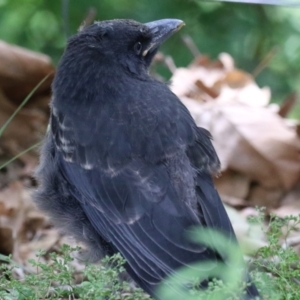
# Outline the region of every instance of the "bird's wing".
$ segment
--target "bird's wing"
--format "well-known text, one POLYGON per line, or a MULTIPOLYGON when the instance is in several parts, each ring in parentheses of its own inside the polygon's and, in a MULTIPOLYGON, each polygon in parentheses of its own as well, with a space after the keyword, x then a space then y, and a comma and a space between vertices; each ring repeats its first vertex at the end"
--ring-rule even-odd
POLYGON ((203 128, 198 128, 196 142, 188 148, 187 153, 191 163, 197 172, 195 183, 196 183, 197 200, 199 205, 199 216, 202 223, 211 228, 219 231, 223 233, 227 236, 228 243, 237 242, 235 234, 232 226, 226 211, 219 195, 214 185, 211 173, 219 173, 220 164, 219 160, 211 141, 212 138, 209 132, 203 128))
MULTIPOLYGON (((105 167, 98 163, 99 155, 93 147, 95 136, 78 136, 81 129, 77 125, 84 126, 80 121, 72 124, 70 119, 56 111, 52 114, 51 129, 60 159, 59 163, 62 174, 72 187, 73 196, 80 202, 82 207, 92 224, 103 238, 112 243, 124 256, 135 273, 147 283, 156 284, 163 278, 177 268, 199 260, 216 260, 216 254, 205 246, 193 243, 188 236, 189 227, 195 225, 203 225, 193 209, 185 202, 179 198, 170 179, 167 165, 163 162, 149 163, 144 159, 136 157, 118 167, 114 165, 111 169, 109 164, 105 167)), ((109 128, 110 139, 102 140, 102 142, 112 143, 116 128, 109 128)))
POLYGON ((118 250, 122 253, 134 271, 140 278, 149 283, 155 284, 174 270, 184 265, 204 259, 215 259, 215 254, 204 246, 191 242, 188 236, 188 228, 193 225, 201 225, 193 210, 177 196, 170 181, 167 167, 162 164, 155 166, 143 164, 140 160, 134 161, 116 175, 112 176, 98 169, 86 170, 77 164, 66 162, 62 157, 61 166, 63 174, 73 186, 73 194, 80 202, 83 209, 93 225, 107 241, 113 243, 118 250))

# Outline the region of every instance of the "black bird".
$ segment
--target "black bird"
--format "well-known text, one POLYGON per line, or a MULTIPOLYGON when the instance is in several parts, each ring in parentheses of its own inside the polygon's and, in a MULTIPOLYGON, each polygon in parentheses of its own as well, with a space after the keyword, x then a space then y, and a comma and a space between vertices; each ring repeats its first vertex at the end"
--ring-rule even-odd
MULTIPOLYGON (((66 233, 70 234, 86 244, 90 250, 90 257, 96 259, 119 252, 127 259, 126 269, 131 276, 146 292, 156 297, 155 288, 166 277, 180 267, 197 261, 222 260, 222 255, 204 246, 191 242, 187 234, 188 229, 195 225, 217 229, 226 234, 229 242, 237 242, 232 226, 213 183, 211 173, 219 169, 219 161, 212 144, 209 132, 202 128, 198 128, 187 109, 165 84, 156 80, 149 75, 149 67, 159 45, 185 24, 181 20, 166 19, 143 24, 130 20, 116 20, 97 22, 85 28, 69 39, 66 49, 62 57, 53 83, 50 128, 45 140, 41 155, 41 162, 36 175, 40 184, 34 198, 39 207, 50 215, 54 223, 66 233)), ((249 279, 244 279, 250 283, 246 291, 247 299, 252 299, 259 294, 249 279)))

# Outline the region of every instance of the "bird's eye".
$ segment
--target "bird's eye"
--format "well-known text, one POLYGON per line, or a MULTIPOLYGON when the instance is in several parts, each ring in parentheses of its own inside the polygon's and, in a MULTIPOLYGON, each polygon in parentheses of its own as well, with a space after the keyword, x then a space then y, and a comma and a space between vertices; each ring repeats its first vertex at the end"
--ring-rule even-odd
POLYGON ((142 50, 142 46, 141 42, 137 42, 134 46, 134 50, 137 55, 139 55, 140 54, 142 50))

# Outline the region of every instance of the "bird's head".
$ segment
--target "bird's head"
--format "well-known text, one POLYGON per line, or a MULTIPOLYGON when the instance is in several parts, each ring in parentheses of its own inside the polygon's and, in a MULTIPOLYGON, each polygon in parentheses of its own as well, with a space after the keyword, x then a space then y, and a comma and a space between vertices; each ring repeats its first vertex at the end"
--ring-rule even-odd
POLYGON ((184 25, 183 21, 175 19, 164 19, 143 24, 132 20, 113 20, 97 22, 89 26, 85 27, 69 40, 66 52, 70 52, 74 55, 79 52, 85 52, 88 57, 92 56, 94 62, 98 61, 107 64, 113 65, 118 64, 126 68, 133 73, 139 73, 143 70, 146 70, 150 65, 152 60, 160 45, 184 25))

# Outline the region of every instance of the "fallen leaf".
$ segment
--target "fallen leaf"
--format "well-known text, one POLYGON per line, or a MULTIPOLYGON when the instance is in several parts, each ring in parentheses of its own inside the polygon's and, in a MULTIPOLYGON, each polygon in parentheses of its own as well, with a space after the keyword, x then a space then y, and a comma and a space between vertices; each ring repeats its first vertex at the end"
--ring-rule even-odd
POLYGON ((208 129, 211 133, 214 139, 213 143, 220 158, 223 168, 237 171, 266 188, 275 188, 280 187, 287 190, 293 186, 299 179, 300 169, 300 141, 295 131, 287 127, 283 119, 266 108, 249 106, 238 103, 224 103, 212 102, 204 104, 193 103, 182 97, 182 101, 192 113, 198 125, 208 129))
POLYGON ((13 232, 11 228, 7 227, 0 227, 0 253, 4 255, 8 255, 12 253, 13 253, 14 243, 13 236, 13 232))
POLYGON ((50 94, 50 86, 54 76, 54 68, 49 57, 46 55, 28 50, 24 48, 9 44, 3 41, 0 41, 0 87, 6 96, 16 104, 19 104, 33 89, 46 75, 51 74, 47 80, 43 83, 36 93, 36 95, 40 93, 42 94, 46 92, 50 94))
MULTIPOLYGON (((232 170, 227 170, 224 172, 214 180, 215 182, 216 187, 220 194, 225 195, 230 197, 233 202, 238 203, 237 199, 246 199, 246 198, 249 193, 250 186, 251 180, 246 176, 238 172, 236 172, 232 170), (236 199, 235 201, 232 199, 236 199)), ((227 199, 229 201, 230 201, 228 197, 227 199)))
POLYGON ((285 192, 281 187, 278 187, 266 188, 257 184, 255 184, 251 187, 248 197, 247 195, 247 200, 250 205, 255 206, 263 206, 269 208, 276 208, 279 206, 285 192))

